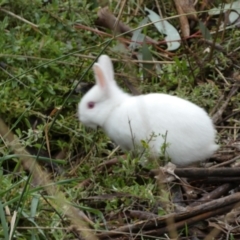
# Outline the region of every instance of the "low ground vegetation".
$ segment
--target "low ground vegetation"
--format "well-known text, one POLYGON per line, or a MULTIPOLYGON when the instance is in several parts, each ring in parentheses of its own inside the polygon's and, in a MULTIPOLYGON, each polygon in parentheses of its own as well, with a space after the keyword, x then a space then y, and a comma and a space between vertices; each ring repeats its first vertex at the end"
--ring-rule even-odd
POLYGON ((239 103, 240 61, 239 41, 240 35, 239 24, 228 21, 229 12, 223 12, 223 1, 198 1, 194 7, 190 0, 188 6, 182 9, 179 1, 115 1, 31 1, 27 0, 11 1, 0 2, 0 99, 0 216, 1 222, 0 239, 194 239, 239 239, 238 217, 239 211, 237 204, 239 200, 238 174, 239 138, 239 103), (124 153, 114 145, 101 130, 95 131, 83 127, 76 117, 77 105, 83 95, 94 82, 91 66, 101 53, 108 54, 113 60, 116 73, 116 79, 120 86, 132 94, 155 92, 163 92, 185 98, 204 108, 212 117, 218 132, 217 142, 221 145, 220 151, 204 166, 209 168, 207 172, 194 169, 190 172, 174 171, 179 177, 172 183, 164 184, 159 174, 159 162, 149 162, 143 166, 139 164, 139 156, 133 156, 129 153, 124 153), (169 17, 169 21, 180 33, 182 39, 180 47, 172 52, 168 50, 164 38, 150 21, 141 29, 147 38, 137 44, 133 42, 133 30, 139 28, 141 22, 146 16, 144 6, 164 17, 169 17), (220 14, 209 15, 208 10, 220 6, 220 14), (118 18, 123 27, 116 30, 112 24, 118 18), (183 20, 179 17, 179 6, 182 10, 182 15, 191 16, 183 20), (187 177, 188 183, 183 182, 182 177, 187 177), (189 26, 189 37, 185 34, 189 26))

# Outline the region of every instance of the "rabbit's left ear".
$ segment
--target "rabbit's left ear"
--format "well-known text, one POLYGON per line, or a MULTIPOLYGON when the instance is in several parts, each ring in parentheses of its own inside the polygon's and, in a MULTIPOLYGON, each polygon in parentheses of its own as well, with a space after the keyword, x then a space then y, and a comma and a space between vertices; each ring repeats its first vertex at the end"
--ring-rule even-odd
POLYGON ((98 60, 98 63, 101 67, 108 81, 114 81, 114 71, 111 59, 106 55, 101 55, 98 60))
POLYGON ((101 67, 98 63, 95 63, 93 66, 93 70, 95 75, 96 83, 101 89, 106 89, 108 85, 108 82, 104 73, 101 67))

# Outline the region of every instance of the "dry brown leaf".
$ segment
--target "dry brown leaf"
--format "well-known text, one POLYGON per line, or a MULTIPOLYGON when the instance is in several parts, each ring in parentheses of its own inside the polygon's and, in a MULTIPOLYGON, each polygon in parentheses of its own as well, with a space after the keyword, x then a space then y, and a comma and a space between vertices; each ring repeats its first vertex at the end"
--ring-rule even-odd
MULTIPOLYGON (((96 25, 102 27, 112 30, 114 34, 125 33, 127 33, 127 35, 132 36, 133 34, 132 28, 131 28, 127 25, 114 16, 109 10, 108 7, 103 7, 105 8, 101 8, 98 12, 98 17, 95 22, 96 25)), ((151 37, 146 36, 146 41, 153 44, 158 44, 158 42, 153 39, 149 38, 151 37)))
POLYGON ((174 0, 179 16, 181 30, 184 38, 189 37, 190 33, 190 29, 188 19, 198 20, 197 19, 196 11, 193 4, 194 3, 193 0, 174 0))
POLYGON ((231 224, 236 223, 236 222, 240 215, 240 208, 234 208, 236 209, 232 209, 231 212, 227 213, 225 218, 225 222, 228 222, 226 223, 231 224))
POLYGON ((164 167, 160 167, 159 172, 159 174, 155 176, 156 179, 160 179, 162 183, 168 183, 174 181, 175 179, 179 179, 179 177, 174 174, 174 170, 176 169, 176 166, 170 162, 168 162, 164 167))
POLYGON ((109 29, 113 30, 114 33, 122 33, 127 32, 131 30, 131 28, 124 24, 115 17, 108 9, 108 7, 103 7, 105 8, 101 8, 98 12, 98 19, 96 20, 96 24, 100 26, 103 26, 109 29))
POLYGON ((190 19, 196 20, 196 21, 198 20, 196 12, 194 5, 194 0, 178 0, 178 5, 181 6, 182 9, 185 14, 187 14, 186 16, 190 19))

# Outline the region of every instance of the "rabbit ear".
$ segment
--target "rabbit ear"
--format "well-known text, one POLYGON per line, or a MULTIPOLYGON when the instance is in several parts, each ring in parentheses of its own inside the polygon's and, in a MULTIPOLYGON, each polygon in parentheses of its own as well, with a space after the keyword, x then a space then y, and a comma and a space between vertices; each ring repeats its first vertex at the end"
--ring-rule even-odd
POLYGON ((108 84, 108 82, 104 73, 101 66, 100 67, 99 63, 95 63, 93 67, 94 75, 95 73, 96 84, 102 88, 102 89, 106 89, 106 88, 108 84))
POLYGON ((111 59, 106 55, 101 55, 98 60, 98 63, 101 67, 106 77, 109 81, 114 81, 114 71, 111 59))

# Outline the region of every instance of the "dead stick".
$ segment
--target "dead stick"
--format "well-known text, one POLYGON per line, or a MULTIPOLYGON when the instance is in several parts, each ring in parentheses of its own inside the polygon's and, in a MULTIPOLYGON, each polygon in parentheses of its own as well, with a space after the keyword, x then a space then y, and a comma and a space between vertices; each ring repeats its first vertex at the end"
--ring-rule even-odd
POLYGON ((240 177, 207 177, 209 178, 205 178, 200 181, 203 183, 230 183, 228 182, 235 183, 239 183, 240 181, 240 177))
MULTIPOLYGON (((166 228, 166 223, 168 218, 171 218, 175 220, 175 222, 183 222, 190 221, 196 216, 206 214, 205 217, 209 211, 209 217, 216 213, 221 214, 233 208, 238 206, 237 202, 240 202, 240 193, 236 193, 229 196, 206 203, 200 205, 195 207, 187 207, 185 212, 169 214, 163 217, 156 218, 150 219, 146 221, 142 221, 138 223, 120 227, 106 233, 96 234, 101 239, 105 239, 108 237, 112 237, 126 233, 137 233, 137 232, 154 228, 166 228)), ((179 227, 178 225, 174 227, 179 227)), ((180 223, 178 224, 183 226, 180 223)))
POLYGON ((208 202, 221 196, 227 192, 231 189, 232 189, 233 185, 231 184, 225 184, 221 186, 220 186, 212 191, 212 192, 209 193, 204 195, 204 196, 191 204, 189 206, 193 207, 203 203, 206 202, 208 202))
POLYGON ((237 156, 231 159, 218 164, 214 165, 210 167, 211 169, 218 168, 223 166, 230 165, 230 164, 235 162, 235 161, 240 159, 240 156, 237 156))
POLYGON ((204 178, 211 177, 239 177, 240 175, 240 168, 199 168, 178 168, 174 170, 174 172, 175 174, 180 177, 193 178, 197 179, 200 177, 206 177, 204 178))
POLYGON ((233 86, 230 91, 228 95, 226 100, 216 113, 213 115, 212 119, 215 125, 216 124, 218 123, 221 122, 222 115, 226 108, 233 95, 238 91, 239 87, 240 86, 233 86))
POLYGON ((204 213, 190 218, 182 221, 176 222, 170 225, 161 227, 156 223, 152 225, 153 230, 149 230, 145 231, 146 228, 143 225, 143 228, 140 227, 133 233, 131 228, 128 227, 130 226, 126 226, 127 231, 122 231, 116 230, 110 231, 106 233, 98 234, 99 239, 115 239, 113 238, 119 239, 118 236, 129 235, 131 232, 131 236, 136 236, 136 234, 139 235, 138 231, 141 231, 143 236, 145 235, 154 236, 158 236, 162 234, 167 233, 172 231, 172 229, 179 229, 184 227, 187 225, 191 225, 201 220, 204 220, 208 218, 216 215, 220 215, 224 213, 229 212, 234 206, 234 204, 230 205, 225 207, 226 208, 221 208, 213 211, 204 213))
MULTIPOLYGON (((228 167, 224 168, 215 168, 215 166, 224 166, 225 164, 229 164, 234 162, 239 159, 240 159, 240 155, 230 160, 214 166, 209 168, 176 168, 174 171, 175 174, 180 177, 191 178, 198 180, 201 178, 226 177, 239 177, 240 175, 240 168, 232 168, 228 167)), ((158 169, 153 169, 149 171, 149 176, 152 177, 158 176, 160 170, 158 169)))
POLYGON ((234 209, 234 204, 230 205, 229 205, 223 208, 218 209, 213 211, 204 213, 190 218, 189 219, 174 223, 174 224, 161 228, 156 229, 149 231, 143 232, 144 235, 151 235, 158 236, 161 234, 163 234, 172 231, 172 229, 178 229, 183 228, 187 225, 191 225, 199 221, 204 220, 210 217, 223 214, 230 211, 233 207, 234 209))
MULTIPOLYGON (((115 33, 126 33, 131 36, 133 35, 133 30, 128 26, 122 22, 117 18, 109 11, 107 7, 106 7, 104 8, 103 8, 98 11, 98 18, 96 21, 96 25, 101 26, 102 26, 111 30, 115 33)), ((158 44, 158 42, 151 38, 147 36, 146 37, 147 42, 151 43, 152 44, 158 44)))

